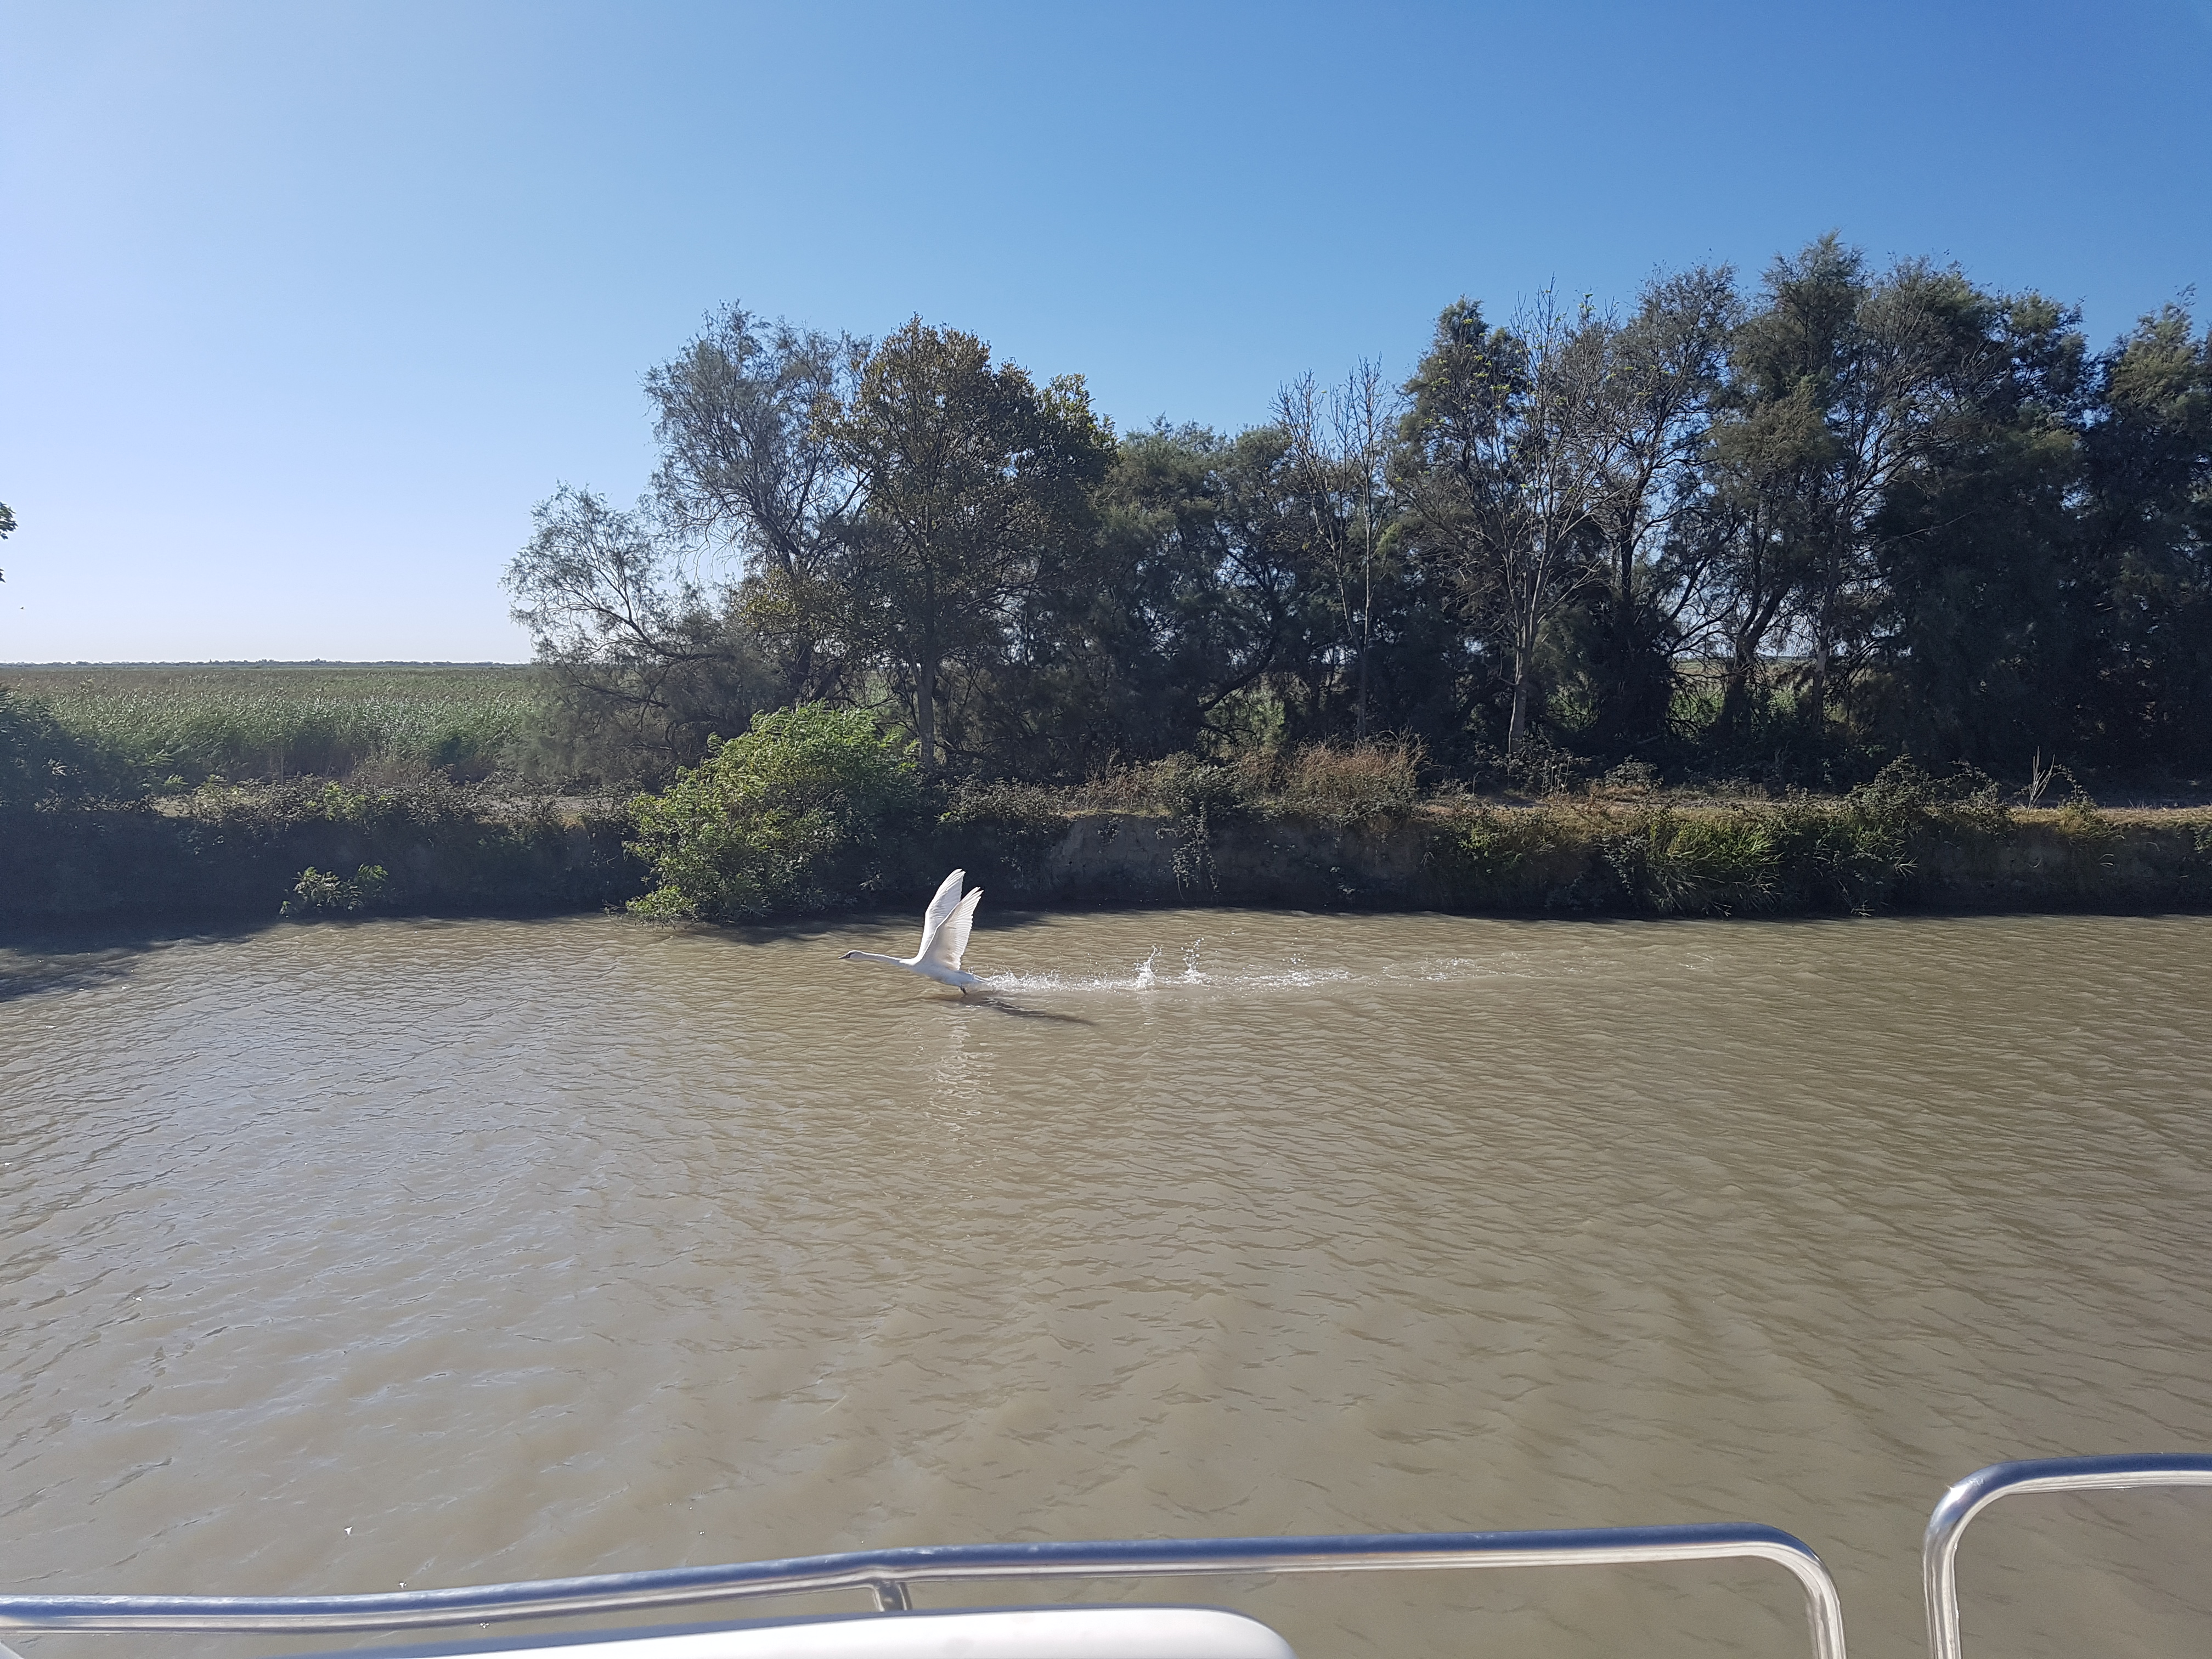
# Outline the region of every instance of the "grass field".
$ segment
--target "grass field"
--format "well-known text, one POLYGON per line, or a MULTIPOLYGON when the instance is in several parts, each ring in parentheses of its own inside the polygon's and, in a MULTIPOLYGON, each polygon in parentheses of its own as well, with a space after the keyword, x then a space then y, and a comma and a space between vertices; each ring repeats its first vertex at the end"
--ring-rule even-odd
POLYGON ((63 726, 116 767, 155 783, 173 776, 192 785, 215 775, 236 781, 310 775, 341 778, 444 769, 460 779, 483 778, 494 771, 541 706, 539 672, 527 665, 0 665, 0 686, 44 702, 63 726))

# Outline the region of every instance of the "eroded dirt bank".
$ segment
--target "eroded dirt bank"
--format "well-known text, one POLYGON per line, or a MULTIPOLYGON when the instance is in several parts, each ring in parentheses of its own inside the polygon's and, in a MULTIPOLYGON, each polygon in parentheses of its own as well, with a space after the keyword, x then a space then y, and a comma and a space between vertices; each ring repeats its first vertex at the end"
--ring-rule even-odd
MULTIPOLYGON (((937 829, 887 853, 873 903, 959 863, 1000 898, 1042 907, 1189 903, 1561 915, 1791 915, 1904 909, 2179 909, 2212 906, 2212 809, 2029 811, 1880 818, 1837 801, 1687 806, 1579 800, 1540 805, 1431 807, 1397 819, 1340 823, 1285 815, 1218 820, 1114 811, 937 829)), ((574 912, 617 907, 645 889, 646 870, 624 848, 625 821, 605 806, 583 813, 447 800, 436 809, 327 814, 182 816, 134 807, 13 814, 0 822, 0 920, 24 922, 176 913, 253 920, 276 915, 309 866, 341 878, 373 866, 384 874, 367 908, 417 914, 574 912)))

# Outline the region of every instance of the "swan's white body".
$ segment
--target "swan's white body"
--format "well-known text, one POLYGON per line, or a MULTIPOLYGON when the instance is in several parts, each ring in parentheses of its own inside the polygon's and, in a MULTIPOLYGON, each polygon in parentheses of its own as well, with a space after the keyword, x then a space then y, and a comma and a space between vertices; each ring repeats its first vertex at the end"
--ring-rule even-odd
POLYGON ((921 947, 915 957, 904 959, 867 951, 852 951, 843 953, 843 958, 902 968, 966 992, 983 982, 978 976, 963 971, 960 964, 969 938, 974 915, 983 890, 978 888, 961 896, 965 871, 956 869, 944 879, 925 913, 921 947))

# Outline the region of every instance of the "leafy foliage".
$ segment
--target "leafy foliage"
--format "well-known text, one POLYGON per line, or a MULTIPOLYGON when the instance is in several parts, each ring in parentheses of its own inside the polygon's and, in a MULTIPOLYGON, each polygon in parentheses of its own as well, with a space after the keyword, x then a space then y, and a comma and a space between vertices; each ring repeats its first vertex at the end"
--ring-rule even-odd
POLYGON ((97 782, 96 758, 82 738, 66 726, 46 702, 0 685, 0 809, 27 807, 52 797, 81 793, 97 782))
POLYGON ((879 879, 886 831, 913 827, 919 806, 918 771, 910 745, 883 732, 866 712, 810 703, 756 716, 748 732, 726 743, 716 738, 701 765, 682 770, 666 789, 632 802, 633 852, 650 865, 655 886, 629 907, 636 914, 662 919, 738 920, 821 909, 873 890, 879 879))
POLYGON ((313 914, 350 913, 374 907, 383 896, 389 878, 383 866, 362 865, 351 879, 343 879, 332 873, 325 873, 311 865, 303 871, 294 890, 294 896, 283 905, 281 914, 286 916, 302 916, 313 914))
POLYGON ((1921 847, 1995 842, 2008 833, 2012 817, 1991 781, 1968 768, 1939 779, 1909 761, 1899 761, 1841 798, 1789 797, 1689 808, 1652 797, 1565 799, 1524 809, 1477 808, 1455 815, 1439 833, 1431 854, 1449 890, 1462 902, 1490 907, 1639 911, 1656 915, 1864 913, 1912 896, 1921 847))
POLYGON ((817 423, 863 490, 841 530, 841 553, 816 624, 911 682, 910 702, 922 769, 936 769, 939 676, 946 665, 987 665, 1004 653, 1015 605, 1045 578, 1047 567, 1065 545, 1080 545, 1092 515, 1092 493, 1114 456, 1110 434, 1094 419, 1080 376, 1063 376, 1039 387, 1018 365, 993 363, 988 347, 971 335, 924 326, 918 317, 868 355, 842 404, 824 408, 817 423))
POLYGON ((1832 234, 1777 260, 1750 286, 1723 266, 1658 274, 1622 314, 1545 295, 1503 326, 1465 298, 1443 309, 1425 356, 1395 393, 1367 364, 1334 390, 1297 378, 1261 422, 1234 435, 1164 422, 1117 438, 1093 415, 1079 378, 1036 379, 967 333, 914 321, 881 343, 822 335, 731 308, 647 379, 664 458, 651 495, 629 514, 567 489, 552 496, 508 580, 557 687, 528 764, 539 774, 661 780, 759 710, 814 700, 873 709, 913 734, 925 774, 1057 786, 1191 754, 1190 769, 1389 733, 1418 744, 1436 775, 1540 792, 1634 761, 1668 775, 1841 792, 1903 755, 2017 774, 2044 756, 2141 769, 2212 766, 2212 337, 2172 306, 2098 354, 2066 306, 1979 286, 1956 268, 1908 258, 1881 269, 1832 234))

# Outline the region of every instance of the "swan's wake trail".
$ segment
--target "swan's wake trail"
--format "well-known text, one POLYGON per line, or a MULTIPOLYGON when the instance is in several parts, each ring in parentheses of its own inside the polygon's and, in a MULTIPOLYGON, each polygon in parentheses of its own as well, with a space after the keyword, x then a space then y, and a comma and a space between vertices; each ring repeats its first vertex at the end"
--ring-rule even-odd
POLYGON ((1183 948, 1182 972, 1164 974, 1159 970, 1160 947, 1154 947, 1129 975, 1077 975, 1050 972, 1030 974, 1006 973, 987 975, 983 984, 993 992, 1053 992, 1096 994, 1164 992, 1188 987, 1237 991, 1292 989, 1350 981, 1353 976, 1347 969, 1310 969, 1294 958, 1285 969, 1208 971, 1200 966, 1200 938, 1183 948))

